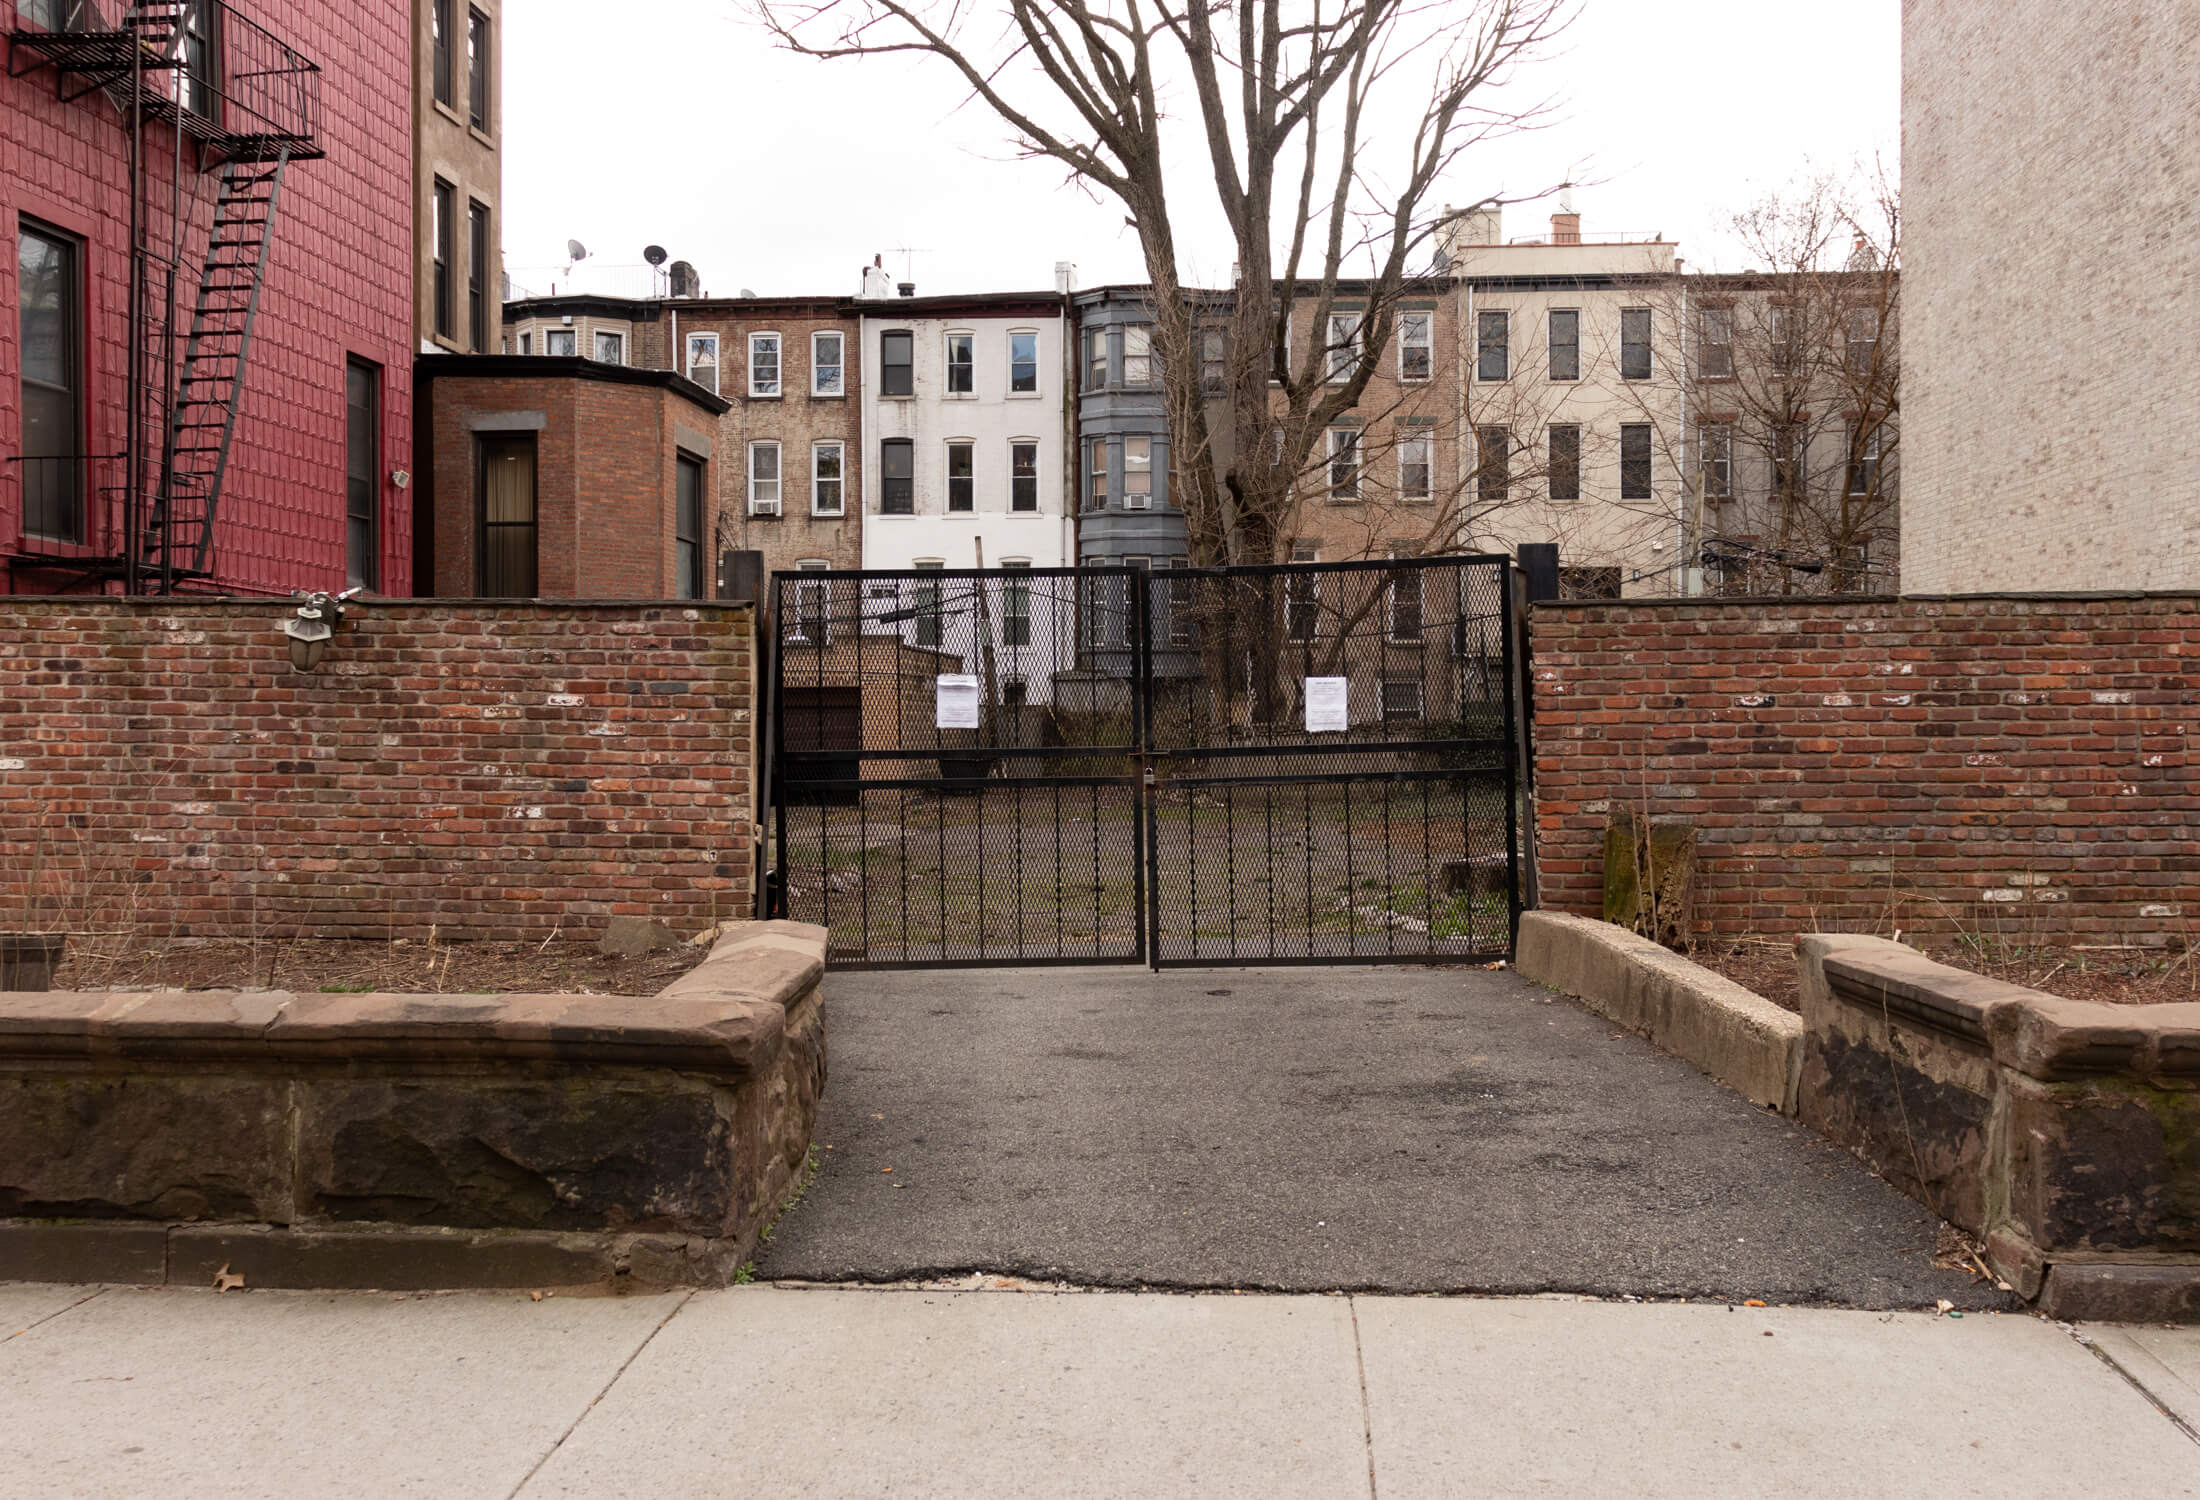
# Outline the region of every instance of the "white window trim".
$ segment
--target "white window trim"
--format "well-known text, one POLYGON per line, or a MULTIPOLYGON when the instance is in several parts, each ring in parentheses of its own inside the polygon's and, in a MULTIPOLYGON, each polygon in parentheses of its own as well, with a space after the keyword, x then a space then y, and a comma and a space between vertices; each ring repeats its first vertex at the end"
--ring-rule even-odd
POLYGON ((1545 337, 1544 365, 1546 383, 1572 385, 1579 384, 1583 381, 1582 336, 1582 309, 1577 307, 1547 307, 1545 311, 1544 327, 1545 337), (1552 316, 1562 313, 1572 314, 1574 319, 1574 338, 1573 342, 1575 374, 1571 377, 1563 377, 1550 374, 1550 357, 1554 348, 1550 338, 1552 316))
POLYGON ((1006 347, 1006 376, 1004 382, 1004 398, 1012 400, 1037 400, 1044 396, 1044 364, 1041 331, 1031 328, 1008 329, 1006 347), (1034 390, 1017 392, 1014 388, 1015 363, 1014 356, 1015 340, 1020 337, 1031 337, 1034 347, 1034 390))
POLYGON ((1323 473, 1324 495, 1330 502, 1351 503, 1359 500, 1365 476, 1364 430, 1349 426, 1332 426, 1325 429, 1325 448, 1323 473), (1335 464, 1340 452, 1350 446, 1354 459, 1352 485, 1349 490, 1335 488, 1335 464), (1349 444, 1339 440, 1347 435, 1351 438, 1349 444))
POLYGON ((708 343, 712 353, 712 382, 708 388, 715 394, 719 394, 722 374, 722 350, 719 335, 715 333, 698 333, 690 332, 684 336, 683 357, 683 375, 692 382, 699 384, 694 374, 696 366, 693 354, 698 343, 708 343))
POLYGON ((785 343, 782 335, 775 331, 766 330, 752 332, 747 336, 748 359, 746 370, 747 391, 751 399, 777 399, 782 395, 785 383, 785 343), (756 375, 756 362, 758 350, 768 340, 774 351, 775 376, 768 390, 759 387, 756 375))
POLYGON ((949 400, 974 400, 978 398, 979 342, 974 329, 951 329, 943 330, 941 347, 942 357, 942 398, 949 400), (957 392, 951 388, 953 361, 951 355, 953 340, 966 337, 970 342, 970 390, 957 392))
POLYGON ((845 397, 847 376, 846 357, 848 338, 843 330, 816 330, 811 334, 811 379, 810 394, 814 397, 831 399, 845 397), (838 389, 828 391, 819 388, 818 373, 821 367, 818 351, 820 341, 827 338, 837 339, 840 344, 840 355, 833 365, 839 372, 838 389))
POLYGON ((556 327, 544 329, 543 345, 545 357, 573 357, 578 355, 581 345, 579 327, 556 327), (556 356, 550 355, 550 340, 554 334, 566 334, 574 340, 574 355, 556 356))
POLYGON ((1417 385, 1433 382, 1435 371, 1434 348, 1434 333, 1435 311, 1420 309, 1404 309, 1398 313, 1398 334, 1397 377, 1401 383, 1417 385), (1424 348, 1428 357, 1428 373, 1417 377, 1406 373, 1406 354, 1408 347, 1424 348), (1425 320, 1428 336, 1421 344, 1410 346, 1403 336, 1406 318, 1419 318, 1425 320))
POLYGON ((624 366, 626 341, 624 333, 613 330, 599 330, 591 330, 591 358, 600 363, 611 363, 624 366), (595 352, 600 346, 600 341, 607 338, 616 341, 618 349, 618 359, 606 362, 595 352))
POLYGON ((812 516, 841 519, 847 514, 847 478, 846 445, 843 440, 816 440, 811 445, 812 457, 811 474, 812 516), (818 461, 822 451, 827 449, 839 450, 840 457, 840 474, 833 482, 839 486, 839 506, 832 510, 821 509, 818 500, 821 482, 818 471, 818 461))
POLYGON ((1133 323, 1117 325, 1121 336, 1118 388, 1129 390, 1142 390, 1160 387, 1158 361, 1152 323, 1133 323), (1146 366, 1146 373, 1143 379, 1133 379, 1129 369, 1132 359, 1144 359, 1146 366), (1133 354, 1131 350, 1131 337, 1134 331, 1142 335, 1145 341, 1144 354, 1133 354))
POLYGON ((1352 312, 1332 312, 1329 316, 1329 326, 1325 340, 1325 348, 1328 367, 1325 373, 1326 384, 1343 384, 1350 380, 1362 357, 1364 314, 1352 312), (1337 336, 1339 323, 1350 323, 1348 336, 1341 343, 1337 336))
POLYGON ((1154 439, 1153 434, 1126 434, 1121 438, 1122 466, 1122 503, 1125 510, 1149 511, 1153 508, 1155 464, 1154 439), (1135 495, 1128 486, 1132 472, 1130 445, 1134 440, 1146 443, 1144 473, 1148 484, 1144 492, 1135 495))
POLYGON ((978 442, 968 435, 943 438, 940 448, 941 463, 941 514, 964 515, 975 515, 979 513, 978 492, 978 442), (957 445, 970 449, 970 476, 971 504, 968 510, 956 510, 952 504, 952 471, 951 452, 957 445))
POLYGON ((747 507, 749 515, 782 515, 784 511, 785 472, 781 445, 778 440, 755 440, 748 443, 746 471, 747 507), (759 495, 756 462, 758 452, 769 449, 775 456, 775 478, 771 482, 775 492, 768 501, 759 495))
POLYGON ((1398 475, 1397 491, 1401 500, 1410 503, 1421 503, 1432 500, 1435 480, 1434 461, 1435 447, 1432 434, 1419 429, 1400 433, 1396 443, 1398 475), (1409 491, 1406 484, 1407 452, 1408 445, 1417 445, 1422 449, 1422 466, 1427 486, 1419 494, 1409 491))
POLYGON ((1027 435, 1010 437, 1007 441, 1009 450, 1008 479, 1008 510, 1011 515, 1040 515, 1045 511, 1043 486, 1040 482, 1044 447, 1039 438, 1027 435), (1027 511, 1018 510, 1015 505, 1015 486, 1016 480, 1015 451, 1018 446, 1029 446, 1034 450, 1032 475, 1034 483, 1034 507, 1027 511))

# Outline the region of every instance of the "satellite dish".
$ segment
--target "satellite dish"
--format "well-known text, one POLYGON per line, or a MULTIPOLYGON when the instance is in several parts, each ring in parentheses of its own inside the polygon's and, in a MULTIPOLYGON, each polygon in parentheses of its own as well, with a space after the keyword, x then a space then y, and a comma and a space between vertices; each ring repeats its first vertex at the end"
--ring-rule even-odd
POLYGON ((745 299, 753 299, 756 295, 753 290, 745 287, 739 288, 739 296, 745 299))
POLYGON ((655 267, 663 265, 667 259, 667 251, 661 246, 652 244, 646 247, 643 252, 644 259, 650 266, 655 267))
POLYGON ((588 257, 588 252, 582 243, 574 239, 569 239, 567 245, 568 260, 575 263, 588 257))

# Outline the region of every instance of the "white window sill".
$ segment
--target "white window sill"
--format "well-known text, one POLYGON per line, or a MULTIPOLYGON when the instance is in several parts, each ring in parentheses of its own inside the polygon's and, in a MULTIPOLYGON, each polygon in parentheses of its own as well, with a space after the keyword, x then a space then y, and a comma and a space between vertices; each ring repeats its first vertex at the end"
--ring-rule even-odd
POLYGON ((845 392, 823 392, 813 391, 809 393, 809 398, 813 400, 845 400, 845 392))

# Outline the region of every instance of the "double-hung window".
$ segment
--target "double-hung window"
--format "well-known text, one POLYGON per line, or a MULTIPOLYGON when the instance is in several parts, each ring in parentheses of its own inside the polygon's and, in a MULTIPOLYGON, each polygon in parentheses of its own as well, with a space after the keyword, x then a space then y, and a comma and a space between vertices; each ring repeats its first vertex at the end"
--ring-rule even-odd
POLYGON ((470 348, 477 353, 487 352, 489 337, 488 300, 489 296, 490 212, 486 205, 469 200, 469 235, 468 305, 470 348))
POLYGON ((456 334, 455 286, 456 226, 455 188, 438 177, 433 181, 432 194, 433 318, 435 335, 455 342, 456 334))
POLYGON ((1477 427, 1478 460, 1477 477, 1477 497, 1487 502, 1503 502, 1509 495, 1511 435, 1506 428, 1499 426, 1477 427))
MULTIPOLYGON (((937 649, 942 645, 944 637, 943 621, 946 605, 943 578, 918 579, 914 591, 914 641, 919 648, 937 649)), ((944 563, 936 560, 919 560, 913 565, 917 569, 932 573, 944 569, 944 563)))
POLYGON ((913 395, 913 333, 906 330, 890 330, 881 333, 880 360, 880 394, 886 397, 905 397, 913 395))
POLYGON ((490 127, 489 79, 490 75, 490 21, 480 10, 470 8, 468 15, 467 59, 468 77, 469 121, 474 129, 486 134, 490 127))
POLYGON ((1722 501, 1732 498, 1732 440, 1733 424, 1726 420, 1703 423, 1699 428, 1699 451, 1702 497, 1707 500, 1722 501))
POLYGON ((624 363, 624 350, 623 335, 617 332, 597 331, 594 335, 594 357, 597 362, 616 365, 624 363))
POLYGON ((1620 428, 1620 461, 1621 479, 1620 494, 1622 499, 1653 499, 1651 427, 1647 424, 1623 424, 1620 428))
POLYGON ((1548 351, 1549 379, 1553 381, 1577 381, 1580 377, 1580 314, 1578 309, 1552 309, 1548 315, 1548 351))
POLYGON ((1039 389, 1038 366, 1038 334, 1034 332, 1012 332, 1009 336, 1009 390, 1011 394, 1036 394, 1039 389))
POLYGON ((1031 565, 1028 559, 1016 560, 1003 559, 1001 566, 1006 573, 1000 583, 1001 636, 1002 646, 1009 648, 1029 647, 1032 641, 1030 608, 1031 598, 1029 577, 1016 577, 1019 570, 1027 575, 1031 565))
POLYGON ((813 333, 811 366, 812 378, 811 395, 821 397, 835 397, 843 395, 845 390, 844 337, 839 331, 813 333))
POLYGON ((1011 442, 1011 512, 1036 512, 1038 508, 1038 459, 1039 445, 1036 441, 1020 440, 1011 442))
POLYGON ((1429 381, 1433 373, 1433 314, 1425 311, 1407 311, 1400 314, 1398 321, 1399 379, 1404 382, 1417 383, 1429 381))
MULTIPOLYGON (((1421 568, 1402 567, 1389 571, 1386 583, 1387 638, 1394 643, 1417 642, 1421 639, 1423 615, 1423 576, 1421 568)), ((1389 553, 1393 561, 1407 559, 1411 553, 1394 545, 1389 553)))
POLYGON ((748 445, 749 467, 749 514, 757 516, 782 514, 782 476, 780 444, 776 441, 754 441, 748 445))
POLYGON ((1771 372, 1775 377, 1784 378, 1800 374, 1802 362, 1797 334, 1800 320, 1793 307, 1776 305, 1768 308, 1767 321, 1771 372))
POLYGON ((1574 501, 1581 499, 1582 429, 1578 424, 1554 424, 1548 428, 1548 454, 1547 467, 1549 495, 1552 500, 1574 501))
POLYGON ((1085 387, 1089 390, 1104 390, 1108 388, 1109 359, 1108 352, 1108 331, 1102 327, 1085 330, 1086 376, 1085 387))
POLYGON ((1501 382, 1509 379, 1509 313, 1503 310, 1482 310, 1477 313, 1477 352, 1476 379, 1485 382, 1501 382))
MULTIPOLYGON (((1319 607, 1319 574, 1307 571, 1287 575, 1285 593, 1286 635, 1294 642, 1311 642, 1316 638, 1319 607)), ((1319 560, 1318 545, 1306 542, 1294 542, 1289 560, 1295 564, 1313 563, 1319 560)))
POLYGON ((381 367, 351 356, 346 363, 346 454, 347 584, 375 588, 379 580, 380 401, 381 367))
POLYGON ((1153 439, 1149 436, 1127 436, 1122 441, 1123 463, 1123 503, 1126 510, 1145 510, 1151 508, 1153 479, 1153 439))
POLYGON ((1649 380, 1652 374, 1652 313, 1648 308, 1630 308, 1621 310, 1621 332, 1620 373, 1623 380, 1649 380))
POLYGON ((1094 438, 1086 446, 1086 509, 1091 510, 1105 510, 1109 498, 1109 465, 1108 444, 1105 439, 1094 438))
MULTIPOLYGON (((799 581, 796 588, 796 601, 793 639, 819 645, 828 644, 830 635, 830 603, 832 583, 823 579, 815 581, 799 581)), ((822 559, 802 559, 797 562, 797 571, 803 573, 822 573, 831 570, 829 561, 822 559)))
POLYGON ((1867 307, 1848 310, 1845 320, 1845 352, 1848 371, 1854 375, 1870 374, 1876 358, 1879 335, 1879 317, 1876 309, 1867 307))
POLYGON ((908 439, 887 439, 882 442, 880 458, 881 512, 888 515, 910 515, 914 513, 914 443, 908 439))
POLYGON ((1226 360, 1227 338, 1225 331, 1219 328, 1206 328, 1199 331, 1201 358, 1201 390, 1207 393, 1220 393, 1227 387, 1227 364, 1226 360))
POLYGON ((951 333, 946 336, 946 390, 948 394, 974 394, 974 335, 967 333, 951 333))
POLYGON ((537 593, 537 552, 536 433, 487 433, 478 436, 477 597, 528 597, 537 593))
POLYGON ((1154 373, 1150 325, 1132 324, 1123 328, 1123 350, 1122 379, 1125 386, 1145 386, 1153 383, 1154 373))
POLYGON ((704 465, 700 460, 683 453, 676 456, 676 502, 675 529, 676 597, 699 598, 704 597, 704 465))
POLYGON ((772 398, 781 395, 781 336, 774 331, 749 334, 749 370, 748 393, 753 398, 772 398))
POLYGON ((946 507, 949 512, 973 512, 975 507, 974 444, 967 441, 956 441, 946 444, 946 507))
POLYGON ((1432 438, 1424 433, 1402 434, 1397 441, 1398 491, 1401 499, 1409 501, 1425 501, 1432 497, 1432 438))
POLYGON ((719 393, 719 336, 715 333, 690 333, 686 341, 686 370, 687 378, 715 394, 719 393))
POLYGON ((844 444, 838 441, 820 441, 812 443, 812 471, 811 478, 812 514, 821 517, 839 517, 845 514, 845 489, 844 444))
POLYGON ((1699 314, 1699 335, 1698 368, 1700 378, 1710 380, 1730 379, 1734 374, 1733 341, 1733 308, 1724 306, 1703 307, 1699 314))
POLYGON ((1337 313, 1330 316, 1328 326, 1328 363, 1327 378, 1330 383, 1345 383, 1351 379, 1360 362, 1361 315, 1357 313, 1337 313))
POLYGON ((1328 489, 1332 500, 1356 500, 1360 494, 1360 428, 1340 426, 1327 428, 1328 489))
POLYGON ((453 0, 431 0, 432 91, 435 102, 448 106, 454 105, 454 41, 453 0))
POLYGON ((1773 496, 1784 500, 1798 498, 1802 491, 1801 457, 1804 445, 1798 424, 1791 422, 1778 422, 1772 428, 1768 444, 1770 459, 1770 480, 1773 496))
POLYGON ((1875 423, 1866 431, 1856 424, 1851 424, 1849 431, 1850 460, 1848 470, 1847 493, 1852 496, 1873 495, 1879 487, 1881 471, 1883 427, 1875 423))
POLYGON ((19 366, 21 389, 22 527, 26 533, 71 543, 84 541, 84 478, 80 464, 84 387, 81 244, 75 239, 23 222, 18 236, 19 366))

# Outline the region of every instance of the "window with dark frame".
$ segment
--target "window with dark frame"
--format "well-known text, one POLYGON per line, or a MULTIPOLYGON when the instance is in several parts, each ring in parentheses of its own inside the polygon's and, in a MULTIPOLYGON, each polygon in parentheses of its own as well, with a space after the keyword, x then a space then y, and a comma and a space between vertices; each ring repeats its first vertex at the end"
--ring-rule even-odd
POLYGON ((432 89, 435 102, 448 106, 454 104, 453 15, 454 0, 431 0, 432 89))
POLYGON ((346 553, 348 585, 371 589, 379 586, 379 445, 381 369, 356 357, 346 357, 346 553))
POLYGON ((1501 382, 1509 379, 1509 312, 1502 310, 1484 310, 1477 313, 1477 354, 1476 377, 1478 381, 1501 382))
POLYGON ((1038 508, 1038 456, 1039 444, 1031 441, 1017 441, 1011 443, 1011 512, 1036 512, 1038 508))
POLYGON ((1621 310, 1621 334, 1620 373, 1623 380, 1648 380, 1652 374, 1652 313, 1648 308, 1631 308, 1621 310))
POLYGON ((880 390, 882 397, 913 396, 913 332, 905 330, 882 331, 880 348, 881 356, 880 390))
POLYGON ((1733 339, 1733 308, 1723 306, 1709 306, 1701 309, 1699 315, 1699 336, 1698 369, 1700 378, 1710 380, 1730 379, 1734 376, 1733 339))
POLYGON ((881 513, 889 515, 910 515, 914 513, 914 442, 909 439, 885 439, 881 445, 880 465, 881 487, 881 513))
POLYGON ((1499 502, 1506 500, 1509 494, 1511 436, 1506 428, 1494 426, 1477 427, 1477 498, 1484 501, 1499 502))
POLYGON ((432 188, 433 317, 436 336, 456 341, 454 272, 455 252, 455 188, 437 177, 432 188))
POLYGON ((1649 499, 1653 497, 1651 427, 1646 424, 1623 424, 1620 428, 1621 499, 1649 499))
POLYGON ((1220 393, 1226 388, 1227 378, 1226 350, 1227 340, 1225 330, 1218 328, 1203 328, 1199 333, 1201 356, 1201 390, 1207 393, 1220 393))
POLYGON ((696 599, 704 597, 704 465, 698 458, 680 452, 676 457, 675 559, 677 597, 696 599))
POLYGON ((469 8, 467 49, 469 112, 470 123, 474 129, 486 134, 489 130, 490 21, 480 10, 469 8))
POLYGON ((1700 470, 1702 495, 1707 500, 1723 501, 1732 498, 1732 444, 1733 424, 1729 420, 1703 423, 1699 429, 1700 470))
MULTIPOLYGON (((923 579, 915 584, 914 633, 915 644, 921 648, 936 649, 943 644, 945 602, 944 579, 923 579)), ((914 565, 918 570, 930 571, 943 570, 944 564, 937 561, 918 561, 914 565)))
POLYGON ((1102 327, 1085 330, 1086 368, 1086 389, 1098 391, 1108 388, 1108 331, 1102 327))
POLYGON ((1360 454, 1361 432, 1357 427, 1332 427, 1327 429, 1329 494, 1333 500, 1356 500, 1360 493, 1360 454))
POLYGON ((1109 495, 1108 468, 1108 447, 1106 439, 1097 438, 1090 440, 1086 450, 1086 509, 1101 510, 1106 508, 1109 495))
POLYGON ((1770 484, 1773 495, 1778 498, 1790 499, 1800 495, 1802 490, 1802 477, 1799 457, 1804 445, 1797 424, 1782 422, 1773 427, 1768 445, 1770 461, 1770 484))
POLYGON ((1548 316, 1549 378, 1554 381, 1574 381, 1580 379, 1580 312, 1575 309, 1552 309, 1548 316))
POLYGON ((1433 375, 1433 347, 1432 334, 1434 314, 1426 311, 1405 311, 1398 318, 1399 362, 1399 377, 1402 381, 1416 383, 1428 381, 1433 375))
POLYGON ((968 441, 949 442, 946 447, 946 507, 949 512, 974 512, 975 506, 974 445, 968 441))
POLYGON ((1034 332, 1012 332, 1009 337, 1010 351, 1010 378, 1009 389, 1011 394, 1026 394, 1037 393, 1039 389, 1038 368, 1038 335, 1034 332))
POLYGON ((218 117, 222 75, 220 53, 220 11, 210 0, 190 0, 179 17, 175 51, 177 63, 177 100, 183 109, 203 119, 212 120, 218 117))
POLYGON ((1552 425, 1548 430, 1548 465, 1549 497, 1553 500, 1577 501, 1581 496, 1582 428, 1574 424, 1552 425))
POLYGON ((1416 678, 1385 678, 1380 685, 1382 718, 1387 722, 1417 720, 1422 717, 1422 682, 1416 678))
POLYGON ((1853 422, 1849 428, 1850 463, 1848 472, 1847 493, 1852 496, 1862 496, 1874 494, 1880 484, 1883 428, 1875 423, 1866 431, 1853 422))
POLYGON ((973 394, 975 389, 974 380, 974 335, 967 333, 952 333, 946 337, 946 390, 948 394, 973 394))
POLYGON ((85 540, 84 472, 81 459, 84 382, 81 241, 25 220, 18 227, 19 375, 21 390, 20 466, 24 533, 74 545, 85 540))
POLYGON ((486 205, 470 200, 468 213, 469 227, 469 264, 468 303, 470 348, 477 353, 487 352, 489 337, 488 301, 490 230, 490 214, 486 205))
POLYGON ((1009 648, 1027 647, 1031 644, 1030 585, 1028 578, 1018 578, 1013 575, 1020 570, 1027 573, 1031 565, 1028 560, 1015 561, 1005 560, 1000 564, 1006 575, 1000 585, 1001 619, 1001 638, 1003 646, 1009 648))
POLYGON ((478 435, 479 468, 477 593, 482 598, 533 597, 537 590, 536 434, 530 432, 478 435))

